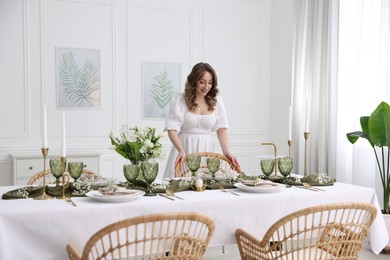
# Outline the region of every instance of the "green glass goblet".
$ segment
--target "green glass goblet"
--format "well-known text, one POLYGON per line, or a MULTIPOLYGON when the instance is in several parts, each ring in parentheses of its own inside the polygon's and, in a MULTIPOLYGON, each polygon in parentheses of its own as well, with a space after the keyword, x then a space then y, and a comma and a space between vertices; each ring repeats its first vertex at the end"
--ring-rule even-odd
POLYGON ((260 163, 261 169, 267 180, 269 177, 272 173, 274 171, 275 161, 272 159, 264 159, 260 161, 260 163))
POLYGON ((214 185, 216 183, 215 174, 219 169, 220 165, 220 159, 215 157, 210 157, 206 159, 207 166, 212 175, 212 180, 211 180, 214 185))
POLYGON ((138 165, 132 164, 125 164, 124 166, 123 164, 123 169, 124 175, 126 179, 128 182, 128 187, 133 188, 134 186, 134 182, 139 174, 139 169, 138 165))
POLYGON ((60 159, 50 159, 49 163, 51 174, 55 177, 56 181, 55 182, 58 187, 61 181, 61 178, 63 175, 65 171, 66 160, 63 165, 62 162, 60 159))
POLYGON ((195 177, 196 175, 196 173, 200 167, 201 160, 201 156, 193 155, 188 155, 186 159, 186 163, 189 169, 192 173, 192 177, 195 177))
POLYGON ((156 196, 157 194, 152 191, 151 183, 152 184, 153 183, 157 176, 158 172, 158 162, 149 162, 143 161, 145 162, 141 162, 141 169, 144 179, 147 184, 147 188, 146 192, 144 196, 156 196))
POLYGON ((68 171, 70 175, 74 180, 75 183, 79 177, 82 175, 84 167, 84 163, 82 162, 69 162, 68 165, 68 171))
POLYGON ((288 156, 281 158, 278 159, 278 165, 279 171, 284 178, 283 179, 284 183, 288 182, 287 181, 287 178, 291 172, 293 167, 293 162, 291 157, 286 157, 288 156))

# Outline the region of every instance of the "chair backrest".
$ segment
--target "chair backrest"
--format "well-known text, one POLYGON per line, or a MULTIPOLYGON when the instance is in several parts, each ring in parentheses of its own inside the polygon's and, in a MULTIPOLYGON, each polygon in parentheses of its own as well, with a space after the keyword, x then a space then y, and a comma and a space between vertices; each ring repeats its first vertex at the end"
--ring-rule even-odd
POLYGON ((201 259, 209 243, 214 232, 215 226, 213 220, 207 216, 198 213, 190 212, 178 212, 174 213, 164 213, 135 217, 116 222, 103 228, 93 235, 87 242, 80 258, 73 246, 68 244, 66 248, 70 259, 131 259, 162 259, 201 259))
MULTIPOLYGON (((41 171, 32 176, 29 180, 27 184, 28 185, 36 185, 40 186, 43 185, 44 171, 41 171)), ((46 174, 45 178, 46 184, 51 184, 55 183, 55 177, 50 173, 50 169, 48 169, 47 171, 46 169, 46 174)), ((83 174, 87 174, 96 175, 95 173, 87 169, 83 169, 83 174)), ((68 181, 70 177, 68 172, 66 172, 65 175, 66 181, 68 181)))
POLYGON ((244 230, 240 228, 236 230, 236 239, 242 259, 348 259, 358 259, 358 254, 362 247, 363 240, 368 236, 369 229, 377 214, 376 207, 368 203, 353 203, 330 204, 311 207, 290 214, 280 219, 268 229, 262 240, 259 240, 244 230))
MULTIPOLYGON (((220 170, 226 172, 232 171, 232 170, 238 173, 241 173, 241 169, 238 165, 234 165, 230 159, 224 155, 222 154, 210 152, 200 152, 196 153, 192 153, 187 155, 187 157, 192 155, 196 155, 201 157, 200 173, 201 172, 207 172, 207 158, 212 157, 219 158, 221 163, 220 164, 220 170)), ((175 176, 178 177, 186 177, 191 176, 191 171, 189 170, 185 159, 185 161, 180 164, 177 164, 175 171, 175 176)))

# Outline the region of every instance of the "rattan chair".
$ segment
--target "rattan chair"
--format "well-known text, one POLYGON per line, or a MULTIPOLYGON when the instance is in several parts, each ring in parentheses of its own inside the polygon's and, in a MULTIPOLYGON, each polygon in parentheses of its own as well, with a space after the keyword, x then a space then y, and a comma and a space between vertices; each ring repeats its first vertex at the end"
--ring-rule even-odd
POLYGON ((148 259, 152 260, 163 259, 186 259, 190 260, 197 259, 201 259, 213 235, 215 227, 213 220, 207 216, 198 213, 188 212, 176 212, 174 213, 164 213, 135 217, 113 223, 101 229, 90 238, 85 245, 81 256, 77 253, 74 247, 68 244, 66 247, 69 259, 80 259, 84 260, 91 259, 148 259))
POLYGON ((268 229, 262 240, 259 240, 239 227, 235 234, 240 254, 242 259, 250 260, 255 259, 311 259, 358 259, 358 254, 373 222, 377 214, 377 210, 373 205, 366 203, 344 203, 340 204, 333 204, 323 205, 307 208, 290 214, 280 219, 268 229))
MULTIPOLYGON (((32 176, 29 180, 27 184, 28 185, 36 185, 40 186, 43 185, 44 171, 41 171, 32 176)), ((50 170, 46 170, 46 177, 45 175, 46 180, 45 180, 47 184, 51 184, 55 183, 55 179, 56 180, 54 176, 50 174, 50 170)), ((83 174, 87 174, 96 175, 95 173, 89 170, 85 169, 83 170, 83 174)), ((67 171, 65 174, 66 181, 70 180, 69 179, 69 174, 67 171)))
MULTIPOLYGON (((239 166, 232 163, 232 162, 229 158, 222 154, 210 152, 200 152, 196 153, 191 153, 186 156, 195 155, 201 156, 201 163, 199 171, 203 172, 207 171, 207 166, 206 161, 208 157, 215 157, 220 159, 221 161, 220 166, 220 170, 223 171, 228 172, 232 170, 238 173, 241 173, 241 170, 239 166)), ((188 168, 188 167, 185 160, 182 164, 177 164, 175 171, 175 175, 176 177, 180 177, 191 176, 191 172, 188 168)))

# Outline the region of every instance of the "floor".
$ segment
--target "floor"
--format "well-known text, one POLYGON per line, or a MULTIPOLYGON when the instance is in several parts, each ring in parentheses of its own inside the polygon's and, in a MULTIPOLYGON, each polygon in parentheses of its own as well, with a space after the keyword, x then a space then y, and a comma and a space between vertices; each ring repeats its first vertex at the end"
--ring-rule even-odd
MULTIPOLYGON (((207 250, 203 259, 204 260, 223 260, 221 259, 228 260, 239 260, 240 258, 237 245, 233 244, 235 245, 229 245, 225 246, 225 253, 222 253, 222 247, 212 247, 207 250)), ((390 258, 390 252, 384 253, 377 255, 370 250, 368 245, 366 242, 365 245, 359 255, 359 260, 369 260, 373 259, 378 260, 389 260, 390 258)))

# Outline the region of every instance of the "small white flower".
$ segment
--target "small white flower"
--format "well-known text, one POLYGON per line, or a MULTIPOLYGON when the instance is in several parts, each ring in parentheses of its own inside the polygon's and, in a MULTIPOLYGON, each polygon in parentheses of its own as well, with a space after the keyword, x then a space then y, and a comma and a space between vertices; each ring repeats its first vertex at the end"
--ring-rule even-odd
POLYGON ((145 140, 144 145, 146 148, 153 148, 154 146, 154 144, 150 141, 152 140, 145 140))

